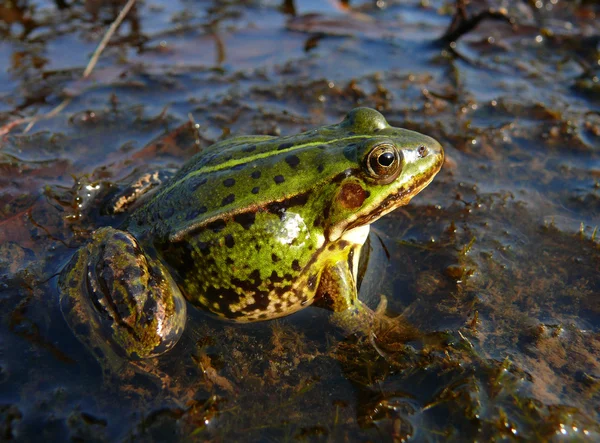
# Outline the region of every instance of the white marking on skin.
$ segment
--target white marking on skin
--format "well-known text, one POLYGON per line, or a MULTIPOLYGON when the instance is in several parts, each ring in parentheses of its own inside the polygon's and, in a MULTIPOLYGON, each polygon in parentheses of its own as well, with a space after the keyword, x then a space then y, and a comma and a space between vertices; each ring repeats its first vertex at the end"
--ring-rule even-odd
POLYGON ((329 233, 329 240, 330 242, 334 242, 338 240, 344 233, 343 229, 357 219, 357 215, 352 215, 346 219, 342 225, 339 225, 333 228, 329 233))
POLYGON ((370 231, 370 226, 369 224, 363 225, 352 229, 344 233, 339 239, 347 241, 354 244, 361 245, 365 243, 370 231))
POLYGON ((370 231, 370 225, 367 224, 350 230, 344 233, 340 239, 345 240, 356 245, 354 249, 354 253, 352 263, 352 273, 355 279, 358 274, 358 270, 360 254, 362 247, 366 241, 370 231))
POLYGON ((295 239, 299 236, 302 231, 306 229, 303 218, 299 215, 294 213, 286 212, 281 219, 281 224, 277 223, 274 230, 272 226, 270 229, 280 243, 289 245, 295 239))
POLYGON ((231 312, 238 312, 248 306, 255 303, 255 298, 251 295, 247 295, 247 296, 239 301, 239 303, 230 305, 229 308, 231 312))
POLYGON ((320 234, 319 233, 316 237, 317 244, 316 245, 317 249, 320 249, 323 245, 325 243, 325 239, 324 235, 320 234))
POLYGON ((420 154, 419 156, 417 149, 402 149, 402 154, 404 158, 405 164, 413 164, 417 163, 420 158, 420 154))

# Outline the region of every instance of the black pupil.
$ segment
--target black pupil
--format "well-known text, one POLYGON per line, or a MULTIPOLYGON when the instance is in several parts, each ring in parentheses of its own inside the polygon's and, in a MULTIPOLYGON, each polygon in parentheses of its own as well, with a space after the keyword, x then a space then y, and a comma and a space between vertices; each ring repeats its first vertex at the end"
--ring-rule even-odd
POLYGON ((394 162, 395 157, 393 153, 389 152, 385 152, 378 157, 378 161, 381 166, 388 167, 394 162))

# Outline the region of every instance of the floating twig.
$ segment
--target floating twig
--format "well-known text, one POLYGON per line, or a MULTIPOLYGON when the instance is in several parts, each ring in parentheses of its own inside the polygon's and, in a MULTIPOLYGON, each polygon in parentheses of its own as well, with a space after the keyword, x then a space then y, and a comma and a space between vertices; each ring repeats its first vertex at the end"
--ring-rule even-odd
MULTIPOLYGON (((100 56, 118 27, 122 22, 137 0, 128 0, 124 7, 108 29, 95 51, 87 65, 82 75, 82 79, 87 79, 90 75, 95 67, 100 56)), ((26 133, 40 120, 51 118, 57 115, 69 105, 73 98, 72 96, 66 98, 58 105, 47 113, 15 120, 8 123, 0 127, 0 136, 7 134, 15 127, 22 124, 27 124, 23 132, 26 133)))
POLYGON ((464 35, 472 31, 478 24, 484 20, 495 20, 504 21, 514 27, 516 21, 508 15, 507 11, 503 8, 498 9, 490 8, 475 15, 469 18, 466 12, 466 5, 465 0, 456 0, 456 10, 450 25, 444 34, 437 40, 442 43, 447 44, 454 42, 464 35))

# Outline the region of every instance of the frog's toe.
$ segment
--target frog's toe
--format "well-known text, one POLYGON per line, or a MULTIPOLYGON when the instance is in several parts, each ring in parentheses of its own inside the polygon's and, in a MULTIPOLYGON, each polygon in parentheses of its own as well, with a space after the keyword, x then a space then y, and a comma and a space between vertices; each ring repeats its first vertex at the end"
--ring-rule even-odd
POLYGON ((65 318, 80 340, 85 344, 100 358, 107 358, 114 353, 127 358, 137 359, 157 356, 171 349, 177 342, 184 328, 186 316, 185 300, 173 280, 158 262, 146 257, 131 234, 111 228, 102 228, 95 232, 91 242, 85 247, 79 250, 61 274, 59 282, 61 309, 65 318))
POLYGON ((383 316, 385 313, 387 309, 388 303, 387 297, 384 295, 380 295, 380 299, 378 304, 375 310, 375 314, 379 316, 383 316))

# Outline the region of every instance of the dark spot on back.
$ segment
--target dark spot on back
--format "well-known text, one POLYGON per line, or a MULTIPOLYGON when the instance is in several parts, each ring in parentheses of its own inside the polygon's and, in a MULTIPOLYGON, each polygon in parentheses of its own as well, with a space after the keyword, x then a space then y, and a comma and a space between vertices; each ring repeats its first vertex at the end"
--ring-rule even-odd
POLYGON ((251 173, 251 177, 254 179, 257 179, 261 177, 261 172, 260 170, 256 170, 251 173))
POLYGON ((245 229, 249 229, 255 222, 255 218, 256 214, 253 212, 248 212, 246 213, 238 214, 234 216, 234 221, 238 223, 245 229))
POLYGON ((208 209, 204 206, 201 206, 201 207, 191 210, 186 216, 186 220, 192 220, 196 218, 201 214, 205 213, 207 210, 208 209))
POLYGON ((235 185, 235 179, 231 178, 228 178, 223 181, 223 185, 226 187, 233 187, 231 186, 235 185))
POLYGON ((330 211, 330 206, 328 205, 324 207, 323 214, 323 220, 327 220, 329 219, 330 211))
POLYGON ((322 173, 324 169, 324 165, 323 164, 319 164, 321 165, 318 165, 317 169, 319 173, 322 173))
POLYGON ((142 310, 146 319, 146 321, 151 322, 154 317, 156 313, 157 309, 157 303, 156 299, 152 297, 148 297, 145 302, 143 306, 142 310))
POLYGON ((233 194, 229 194, 229 195, 222 199, 221 206, 225 206, 230 204, 234 202, 235 200, 235 195, 233 194))
POLYGON ((329 244, 327 248, 330 252, 331 251, 335 250, 336 245, 333 243, 331 244, 329 244))
POLYGON ((257 193, 261 190, 260 189, 259 187, 255 187, 250 191, 254 194, 259 194, 257 193))
POLYGON ((224 220, 217 220, 213 222, 208 224, 207 227, 209 229, 216 233, 221 232, 226 226, 226 224, 224 220))
POLYGON ((271 282, 275 283, 282 282, 284 279, 278 276, 277 272, 276 271, 272 271, 272 273, 269 278, 271 281, 271 282))
POLYGON ((231 234, 227 234, 225 237, 225 245, 229 248, 233 248, 233 247, 235 244, 233 236, 231 234))
POLYGON ((246 163, 241 163, 236 165, 230 168, 234 171, 238 171, 244 169, 246 167, 246 163))
POLYGON ((277 214, 281 218, 288 208, 296 206, 300 206, 305 205, 311 192, 308 192, 303 194, 299 194, 282 202, 274 202, 267 205, 267 209, 270 213, 277 214))
POLYGON ((252 144, 253 145, 244 146, 246 147, 242 148, 242 151, 247 153, 254 152, 252 151, 256 150, 256 145, 252 144))
POLYGON ((296 168, 300 162, 300 159, 295 155, 290 155, 285 158, 286 163, 292 168, 296 168))
POLYGON ((300 267, 299 262, 297 259, 292 262, 292 269, 297 272, 301 271, 302 268, 300 267))
POLYGON ((283 143, 278 146, 278 150, 282 150, 287 149, 293 146, 293 143, 287 142, 285 143, 283 143))
POLYGON ((338 243, 338 248, 341 250, 345 249, 349 244, 348 241, 344 240, 340 240, 338 243))
POLYGON ((207 183, 207 178, 205 177, 192 177, 194 178, 190 179, 189 186, 192 191, 196 190, 201 186, 207 183))
MULTIPOLYGON (((240 297, 235 290, 228 288, 216 288, 210 285, 205 291, 207 299, 217 303, 220 306, 215 310, 224 314, 229 318, 235 318, 244 315, 240 312, 236 313, 231 312, 230 307, 231 305, 239 303, 240 297)), ((216 309, 212 305, 209 309, 214 310, 216 309)))
POLYGON ((254 284, 255 286, 259 286, 262 281, 260 275, 260 271, 257 269, 255 269, 248 277, 248 279, 254 280, 254 284))
POLYGON ((272 261, 275 263, 279 261, 280 261, 280 259, 277 255, 273 253, 271 257, 272 257, 272 261))
POLYGON ((276 184, 280 184, 284 182, 285 180, 284 176, 282 175, 278 175, 274 177, 274 180, 276 184))

